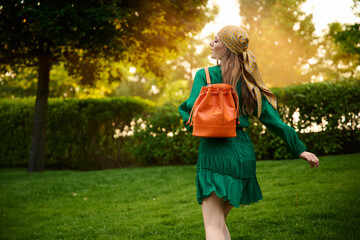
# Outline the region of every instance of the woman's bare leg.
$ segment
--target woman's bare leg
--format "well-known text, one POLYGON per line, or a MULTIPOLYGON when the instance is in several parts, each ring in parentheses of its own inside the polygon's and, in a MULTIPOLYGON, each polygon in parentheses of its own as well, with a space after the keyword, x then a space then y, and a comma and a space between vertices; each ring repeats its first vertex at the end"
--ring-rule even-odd
MULTIPOLYGON (((225 202, 224 205, 224 215, 225 221, 227 220, 226 219, 229 213, 233 206, 228 202, 225 202)), ((230 232, 229 231, 227 227, 226 222, 225 225, 223 231, 225 236, 225 240, 231 240, 230 232)))
POLYGON ((206 236, 206 240, 226 240, 223 229, 226 228, 225 219, 224 206, 224 202, 223 198, 219 198, 213 191, 210 196, 204 199, 201 204, 204 222, 206 236))

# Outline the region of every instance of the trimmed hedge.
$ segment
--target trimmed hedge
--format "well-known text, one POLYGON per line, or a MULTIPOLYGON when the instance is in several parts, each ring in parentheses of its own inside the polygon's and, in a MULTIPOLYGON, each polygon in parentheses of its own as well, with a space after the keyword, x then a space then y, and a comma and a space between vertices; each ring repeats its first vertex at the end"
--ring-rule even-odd
MULTIPOLYGON (((321 155, 351 153, 360 152, 360 118, 360 103, 359 99, 360 93, 360 80, 346 80, 348 81, 326 82, 297 85, 279 89, 272 89, 278 99, 278 108, 279 114, 283 121, 296 129, 299 137, 311 152, 321 155), (306 132, 305 130, 313 124, 319 124, 326 121, 329 123, 319 132, 306 132), (293 120, 293 114, 298 110, 299 118, 297 124, 293 120)), ((144 165, 192 164, 196 164, 197 156, 198 138, 192 136, 190 132, 185 132, 178 111, 178 106, 169 104, 158 108, 154 112, 141 115, 145 122, 134 126, 135 131, 134 136, 130 141, 132 146, 132 152, 135 159, 144 165), (145 124, 146 128, 142 128, 140 124, 145 124)), ((289 159, 293 158, 285 143, 281 139, 271 132, 263 129, 263 126, 258 119, 252 116, 249 120, 251 126, 245 131, 249 133, 255 148, 257 159, 289 159)))
MULTIPOLYGON (((128 161, 128 153, 124 147, 129 137, 124 137, 114 138, 116 129, 123 129, 125 125, 128 125, 133 117, 154 105, 150 102, 139 98, 129 97, 116 97, 112 98, 90 99, 49 99, 48 103, 46 133, 46 145, 45 168, 68 169, 81 169, 85 170, 111 168, 130 165, 132 163, 128 161)), ((35 99, 26 99, 15 100, 3 99, 0 100, 0 143, 0 153, 1 157, 0 162, 1 167, 27 166, 30 149, 33 119, 35 99)))
POLYGON ((192 136, 192 133, 186 130, 182 123, 177 108, 179 106, 168 103, 162 106, 158 106, 151 112, 143 113, 141 116, 131 128, 134 133, 132 138, 127 143, 128 147, 131 151, 133 158, 137 165, 144 165, 142 166, 153 165, 193 164, 196 163, 198 146, 200 142, 199 138, 192 136))
MULTIPOLYGON (((360 79, 347 79, 335 82, 327 81, 319 83, 296 85, 281 89, 273 89, 279 100, 279 110, 280 115, 285 122, 301 132, 312 126, 312 124, 324 124, 321 128, 322 131, 309 133, 300 133, 299 137, 310 150, 315 152, 320 155, 353 153, 360 152, 360 103, 359 99, 360 93, 360 79), (297 109, 299 116, 299 121, 295 124, 292 116, 297 109)), ((277 149, 268 147, 268 149, 274 149, 274 158, 277 159, 283 158, 282 154, 277 154, 277 149)), ((269 140, 260 138, 260 143, 269 140)), ((268 155, 261 158, 268 158, 272 155, 268 155)))
MULTIPOLYGON (((88 99, 49 99, 47 121, 47 134, 45 168, 68 169, 80 169, 84 170, 123 167, 131 165, 155 165, 196 164, 199 138, 193 136, 183 126, 178 110, 178 104, 169 103, 162 106, 154 107, 152 103, 139 98, 125 97, 116 98, 88 99)), ((278 111, 284 122, 298 130, 299 137, 310 151, 319 155, 353 153, 360 152, 360 100, 360 80, 340 81, 298 85, 280 89, 272 89, 278 99, 278 111), (327 122, 319 132, 305 132, 309 126, 327 122), (299 121, 295 123, 292 116, 297 111, 299 116, 299 121)), ((27 166, 29 155, 35 99, 12 100, 2 99, 0 103, 0 167, 27 166)), ((246 130, 254 143, 257 159, 291 159, 292 155, 283 141, 272 133, 263 129, 262 124, 254 117, 250 117, 250 127, 246 130)))

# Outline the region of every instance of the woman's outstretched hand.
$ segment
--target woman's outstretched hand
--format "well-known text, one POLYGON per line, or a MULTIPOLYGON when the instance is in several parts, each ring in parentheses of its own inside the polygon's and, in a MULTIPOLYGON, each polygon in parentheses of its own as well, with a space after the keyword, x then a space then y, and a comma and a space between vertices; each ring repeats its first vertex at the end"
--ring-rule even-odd
POLYGON ((315 154, 305 151, 303 152, 298 156, 303 159, 305 159, 310 165, 312 169, 314 166, 318 167, 319 165, 319 160, 316 156, 315 154))

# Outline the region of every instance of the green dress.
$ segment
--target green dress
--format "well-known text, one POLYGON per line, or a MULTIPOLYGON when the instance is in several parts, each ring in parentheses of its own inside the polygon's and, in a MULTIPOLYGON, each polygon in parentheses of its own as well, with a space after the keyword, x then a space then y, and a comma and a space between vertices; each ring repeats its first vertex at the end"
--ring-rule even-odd
MULTIPOLYGON (((218 197, 223 198, 237 208, 242 204, 249 204, 257 201, 263 198, 256 176, 256 159, 253 145, 248 134, 243 129, 249 127, 248 117, 242 113, 236 131, 238 136, 231 138, 200 138, 200 143, 198 152, 197 171, 195 182, 197 190, 197 200, 199 204, 214 191, 218 197)), ((263 106, 261 115, 259 119, 268 129, 278 135, 286 142, 294 157, 298 157, 306 148, 299 139, 295 130, 283 122, 276 111, 263 95, 262 100, 263 106)), ((189 115, 202 86, 206 86, 205 70, 201 69, 196 72, 191 93, 188 99, 179 106, 179 112, 183 119, 185 127, 191 131, 193 128, 186 125, 189 115)), ((210 78, 213 84, 222 82, 221 70, 220 66, 209 67, 210 78)), ((237 88, 238 93, 241 94, 241 84, 239 80, 237 88)), ((252 115, 257 116, 257 107, 252 115)), ((241 96, 239 96, 239 103, 241 107, 241 96)))

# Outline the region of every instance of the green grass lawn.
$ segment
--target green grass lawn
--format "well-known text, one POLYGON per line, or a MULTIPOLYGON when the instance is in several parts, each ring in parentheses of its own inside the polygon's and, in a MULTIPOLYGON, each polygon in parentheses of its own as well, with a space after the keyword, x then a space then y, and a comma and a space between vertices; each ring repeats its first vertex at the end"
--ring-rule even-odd
MULTIPOLYGON (((195 184, 196 166, 185 166, 133 168, 83 172, 71 171, 48 171, 28 174, 25 169, 0 169, 0 239, 126 239, 205 239, 201 207, 196 200, 196 188, 195 184)), ((226 221, 233 240, 242 239, 360 239, 360 154, 334 156, 320 157, 320 168, 311 168, 304 160, 264 161, 257 162, 257 175, 264 199, 256 203, 232 209, 226 221)))

